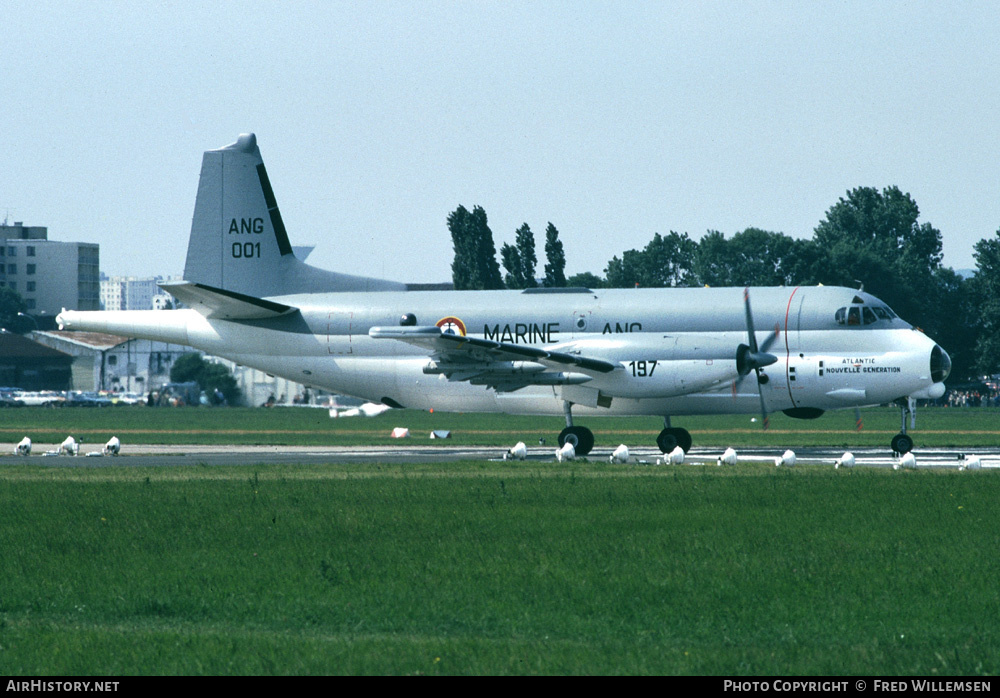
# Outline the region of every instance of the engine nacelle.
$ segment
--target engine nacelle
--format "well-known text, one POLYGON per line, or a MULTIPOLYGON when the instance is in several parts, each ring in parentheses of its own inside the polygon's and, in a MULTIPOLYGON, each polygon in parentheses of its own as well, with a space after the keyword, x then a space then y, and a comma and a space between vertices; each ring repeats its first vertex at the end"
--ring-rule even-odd
POLYGON ((625 398, 647 398, 670 397, 716 389, 735 380, 739 375, 735 360, 654 360, 621 361, 622 369, 595 379, 586 385, 599 389, 603 395, 625 398))
POLYGON ((737 379, 740 375, 737 365, 738 334, 730 338, 708 337, 695 334, 666 335, 660 334, 640 335, 632 334, 626 339, 613 338, 585 339, 554 346, 552 350, 601 359, 619 364, 620 368, 611 373, 595 377, 587 385, 610 397, 631 398, 653 398, 678 396, 719 388, 737 379))

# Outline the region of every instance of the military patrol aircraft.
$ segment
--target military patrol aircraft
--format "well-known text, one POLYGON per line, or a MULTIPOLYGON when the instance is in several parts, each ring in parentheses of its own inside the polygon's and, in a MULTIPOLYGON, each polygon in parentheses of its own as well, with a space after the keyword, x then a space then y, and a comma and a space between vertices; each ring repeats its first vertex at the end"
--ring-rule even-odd
MULTIPOLYGON (((766 428, 767 414, 779 409, 791 417, 816 418, 826 410, 941 396, 952 364, 946 352, 878 299, 859 290, 833 287, 618 289, 545 288, 516 291, 447 291, 322 270, 295 258, 254 134, 244 134, 233 144, 204 154, 183 280, 162 285, 189 308, 176 310, 61 312, 59 326, 187 345, 300 383, 401 408, 566 416, 558 444, 573 443, 578 454, 588 454, 595 442, 591 431, 572 422, 575 415, 661 415, 665 421, 656 443, 663 452, 692 446, 688 431, 671 425, 671 416, 760 412, 766 428)), ((903 411, 903 426, 890 445, 899 454, 912 449, 903 411)))

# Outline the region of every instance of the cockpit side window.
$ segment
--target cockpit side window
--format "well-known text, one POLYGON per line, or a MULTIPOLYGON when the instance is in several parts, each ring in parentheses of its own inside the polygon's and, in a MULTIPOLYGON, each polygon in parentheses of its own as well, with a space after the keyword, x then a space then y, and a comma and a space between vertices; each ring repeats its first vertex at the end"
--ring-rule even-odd
POLYGON ((898 317, 891 309, 886 306, 853 305, 837 309, 835 316, 835 321, 838 325, 857 326, 868 326, 882 321, 889 322, 898 317))

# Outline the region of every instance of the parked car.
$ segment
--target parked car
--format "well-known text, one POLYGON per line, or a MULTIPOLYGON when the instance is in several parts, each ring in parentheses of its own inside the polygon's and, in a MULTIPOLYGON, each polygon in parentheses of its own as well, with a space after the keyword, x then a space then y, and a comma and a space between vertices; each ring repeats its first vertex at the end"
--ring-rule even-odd
POLYGON ((110 406, 113 402, 109 399, 102 396, 95 392, 71 391, 68 395, 65 405, 69 406, 88 407, 99 407, 110 406))
POLYGON ((20 391, 12 396, 26 406, 62 406, 66 401, 66 397, 65 393, 58 391, 20 391))

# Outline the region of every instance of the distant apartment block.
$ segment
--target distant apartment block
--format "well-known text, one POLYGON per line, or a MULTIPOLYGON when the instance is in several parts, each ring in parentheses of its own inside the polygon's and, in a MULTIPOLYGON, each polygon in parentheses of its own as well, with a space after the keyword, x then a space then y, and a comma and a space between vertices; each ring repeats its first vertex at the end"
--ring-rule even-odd
POLYGON ((101 310, 138 310, 161 309, 168 307, 173 298, 160 289, 158 284, 165 280, 162 276, 139 278, 141 277, 124 276, 106 277, 102 275, 100 283, 101 310))
POLYGON ((99 245, 93 243, 63 242, 47 240, 47 227, 25 226, 20 221, 10 225, 5 222, 0 225, 0 286, 8 286, 19 293, 25 302, 28 313, 41 325, 50 325, 61 309, 100 310, 99 245))

